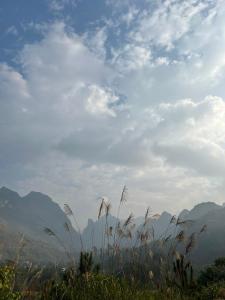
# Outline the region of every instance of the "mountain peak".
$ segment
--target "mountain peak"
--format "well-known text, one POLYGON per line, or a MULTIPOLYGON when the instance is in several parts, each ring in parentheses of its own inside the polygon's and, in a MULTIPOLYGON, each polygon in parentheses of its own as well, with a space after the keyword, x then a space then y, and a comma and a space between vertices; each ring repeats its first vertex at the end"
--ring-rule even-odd
POLYGON ((4 186, 0 188, 0 198, 4 198, 6 200, 16 200, 21 198, 19 194, 16 192, 7 188, 7 187, 4 186))
POLYGON ((88 218, 88 225, 86 226, 93 226, 94 225, 94 221, 90 218, 88 218))
POLYGON ((185 209, 184 209, 180 212, 179 217, 180 219, 184 219, 188 216, 189 212, 189 210, 185 209))
POLYGON ((22 198, 29 200, 38 201, 43 200, 47 201, 46 200, 50 201, 48 200, 52 201, 50 197, 47 195, 40 192, 32 191, 29 193, 24 197, 22 198))
POLYGON ((172 215, 166 211, 163 211, 159 218, 164 219, 164 218, 168 218, 168 219, 172 217, 172 215))
POLYGON ((213 202, 202 202, 204 203, 197 204, 189 213, 189 217, 193 219, 199 218, 207 214, 211 211, 215 210, 221 207, 221 206, 213 202))

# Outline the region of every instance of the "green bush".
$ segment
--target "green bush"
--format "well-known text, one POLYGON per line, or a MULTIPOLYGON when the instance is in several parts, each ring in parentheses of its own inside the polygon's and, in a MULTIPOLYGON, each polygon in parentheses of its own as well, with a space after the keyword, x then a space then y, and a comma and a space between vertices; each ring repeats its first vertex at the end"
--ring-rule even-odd
POLYGON ((40 300, 48 300, 52 299, 59 300, 105 300, 103 299, 112 300, 156 300, 169 299, 173 300, 190 299, 194 298, 183 295, 178 289, 169 288, 162 290, 153 289, 147 285, 143 286, 140 286, 134 282, 132 284, 127 281, 123 279, 115 278, 117 277, 101 274, 89 274, 89 276, 81 275, 83 276, 75 276, 68 281, 68 276, 66 280, 61 280, 57 282, 52 281, 48 283, 43 291, 40 300))
POLYGON ((17 300, 21 299, 21 296, 19 292, 14 292, 15 273, 13 268, 10 266, 6 266, 8 265, 0 267, 0 299, 9 300, 17 300))
POLYGON ((198 282, 200 285, 204 285, 206 286, 211 284, 220 282, 225 281, 225 258, 223 257, 215 260, 214 264, 208 267, 200 273, 198 280, 198 282))

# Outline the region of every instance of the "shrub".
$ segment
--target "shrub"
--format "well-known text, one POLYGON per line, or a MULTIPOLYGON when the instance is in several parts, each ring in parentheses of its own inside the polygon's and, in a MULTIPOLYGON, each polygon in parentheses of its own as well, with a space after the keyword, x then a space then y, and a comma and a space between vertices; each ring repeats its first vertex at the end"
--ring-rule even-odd
POLYGON ((14 292, 15 274, 14 269, 10 266, 5 265, 5 266, 0 267, 0 299, 9 300, 17 300, 21 299, 21 296, 19 292, 14 292))
POLYGON ((198 280, 198 282, 200 285, 204 285, 206 286, 210 284, 215 282, 216 283, 220 282, 225 281, 225 258, 223 257, 215 260, 214 264, 208 267, 200 273, 198 280))

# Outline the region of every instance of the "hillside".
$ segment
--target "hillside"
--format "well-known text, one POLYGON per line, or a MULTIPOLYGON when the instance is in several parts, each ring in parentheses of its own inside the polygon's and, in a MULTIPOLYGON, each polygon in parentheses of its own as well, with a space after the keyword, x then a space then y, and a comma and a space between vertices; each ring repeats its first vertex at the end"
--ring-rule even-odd
MULTIPOLYGON (((54 261, 60 259, 65 259, 65 249, 78 253, 81 248, 79 235, 73 227, 71 222, 59 206, 48 196, 38 192, 31 192, 27 195, 22 197, 17 193, 4 187, 0 188, 0 237, 3 242, 1 247, 2 259, 10 259, 14 256, 18 247, 21 234, 24 235, 25 245, 23 252, 24 259, 28 259, 40 261, 54 261), (58 240, 52 236, 47 235, 44 231, 46 227, 50 228, 57 236, 58 240), (70 234, 65 228, 65 223, 67 223, 70 229, 70 234), (73 240, 73 246, 70 245, 73 240)), ((189 211, 184 209, 179 215, 179 220, 180 224, 171 221, 173 216, 169 212, 164 212, 157 218, 149 217, 147 224, 143 227, 144 221, 144 217, 133 218, 131 226, 133 226, 132 237, 129 239, 121 237, 120 242, 120 247, 128 247, 141 245, 137 241, 137 237, 143 230, 150 233, 149 243, 150 241, 168 237, 173 238, 183 229, 185 235, 185 239, 188 240, 188 236, 195 232, 196 242, 191 255, 194 262, 198 264, 206 264, 212 262, 216 257, 225 255, 225 244, 223 238, 225 235, 225 207, 211 202, 205 202, 197 205, 189 211), (205 225, 206 229, 204 234, 200 234, 201 228, 205 225)), ((110 214, 109 213, 106 225, 106 218, 104 215, 96 221, 89 219, 87 224, 82 233, 82 238, 85 249, 90 251, 94 247, 98 248, 107 247, 108 240, 111 245, 114 243, 114 230, 119 223, 122 229, 125 220, 120 220, 110 214), (108 227, 112 227, 112 232, 108 239, 103 238, 108 227)))
POLYGON ((24 249, 27 249, 27 256, 31 256, 35 259, 39 257, 44 261, 43 257, 47 257, 50 258, 52 252, 52 257, 55 261, 55 257, 64 256, 63 252, 64 252, 63 244, 67 245, 67 247, 71 245, 71 237, 74 242, 73 248, 75 252, 80 250, 80 242, 78 234, 74 229, 69 219, 57 204, 48 196, 37 192, 30 192, 27 196, 22 197, 17 193, 6 188, 2 187, 0 190, 0 223, 2 224, 1 235, 5 245, 8 244, 5 248, 9 255, 8 256, 5 252, 3 256, 9 257, 13 255, 13 249, 17 249, 18 236, 22 234, 28 242, 24 249), (46 227, 50 228, 57 236, 60 240, 60 242, 53 237, 48 235, 43 231, 46 227), (65 223, 67 223, 70 229, 70 235, 65 229, 65 223), (29 250, 29 247, 34 250, 29 250))

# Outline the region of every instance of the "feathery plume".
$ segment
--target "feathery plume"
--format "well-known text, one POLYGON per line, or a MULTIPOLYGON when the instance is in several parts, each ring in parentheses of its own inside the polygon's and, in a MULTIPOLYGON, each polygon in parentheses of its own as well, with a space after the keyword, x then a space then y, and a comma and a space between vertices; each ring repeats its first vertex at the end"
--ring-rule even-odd
POLYGON ((150 249, 149 251, 149 255, 151 259, 153 258, 154 254, 152 250, 150 249))
POLYGON ((184 234, 184 230, 182 230, 177 234, 176 239, 176 240, 180 242, 184 240, 185 236, 184 234))
POLYGON ((143 226, 145 227, 150 220, 149 217, 150 208, 148 207, 145 214, 144 222, 143 226))
POLYGON ((67 216, 72 216, 73 215, 73 211, 72 210, 68 204, 64 204, 64 211, 67 216))
POLYGON ((98 216, 98 220, 100 218, 102 213, 105 202, 103 197, 99 208, 98 216))
POLYGON ((122 203, 126 201, 127 200, 126 195, 127 197, 127 189, 126 185, 124 185, 120 200, 120 203, 122 203))
POLYGON ((206 231, 207 227, 206 223, 205 226, 204 224, 200 231, 200 233, 202 233, 206 231))
POLYGON ((149 273, 149 277, 151 281, 154 277, 154 274, 150 269, 149 273))
POLYGON ((182 220, 179 218, 178 217, 176 224, 177 225, 182 226, 187 225, 188 226, 193 224, 195 222, 192 220, 182 220))
POLYGON ((176 217, 174 216, 173 215, 170 221, 170 224, 173 223, 177 222, 176 221, 176 217))
POLYGON ((109 203, 105 203, 105 209, 106 217, 108 217, 111 207, 111 204, 109 203))
POLYGON ((70 231, 69 224, 66 222, 65 221, 64 226, 65 230, 69 232, 70 231))
POLYGON ((55 236, 55 234, 50 228, 46 227, 44 228, 44 232, 50 236, 55 236))
POLYGON ((157 213, 153 215, 152 218, 152 219, 156 220, 159 219, 161 215, 157 213))
POLYGON ((125 221, 123 227, 127 227, 132 221, 134 217, 132 213, 131 213, 125 221))
POLYGON ((189 238, 189 240, 185 248, 185 251, 187 255, 191 250, 192 250, 195 245, 196 241, 195 233, 192 233, 189 238))
POLYGON ((171 237, 171 233, 170 235, 166 237, 163 241, 163 243, 167 243, 167 242, 171 237))
POLYGON ((148 207, 145 214, 145 222, 147 220, 149 215, 150 207, 148 207))

